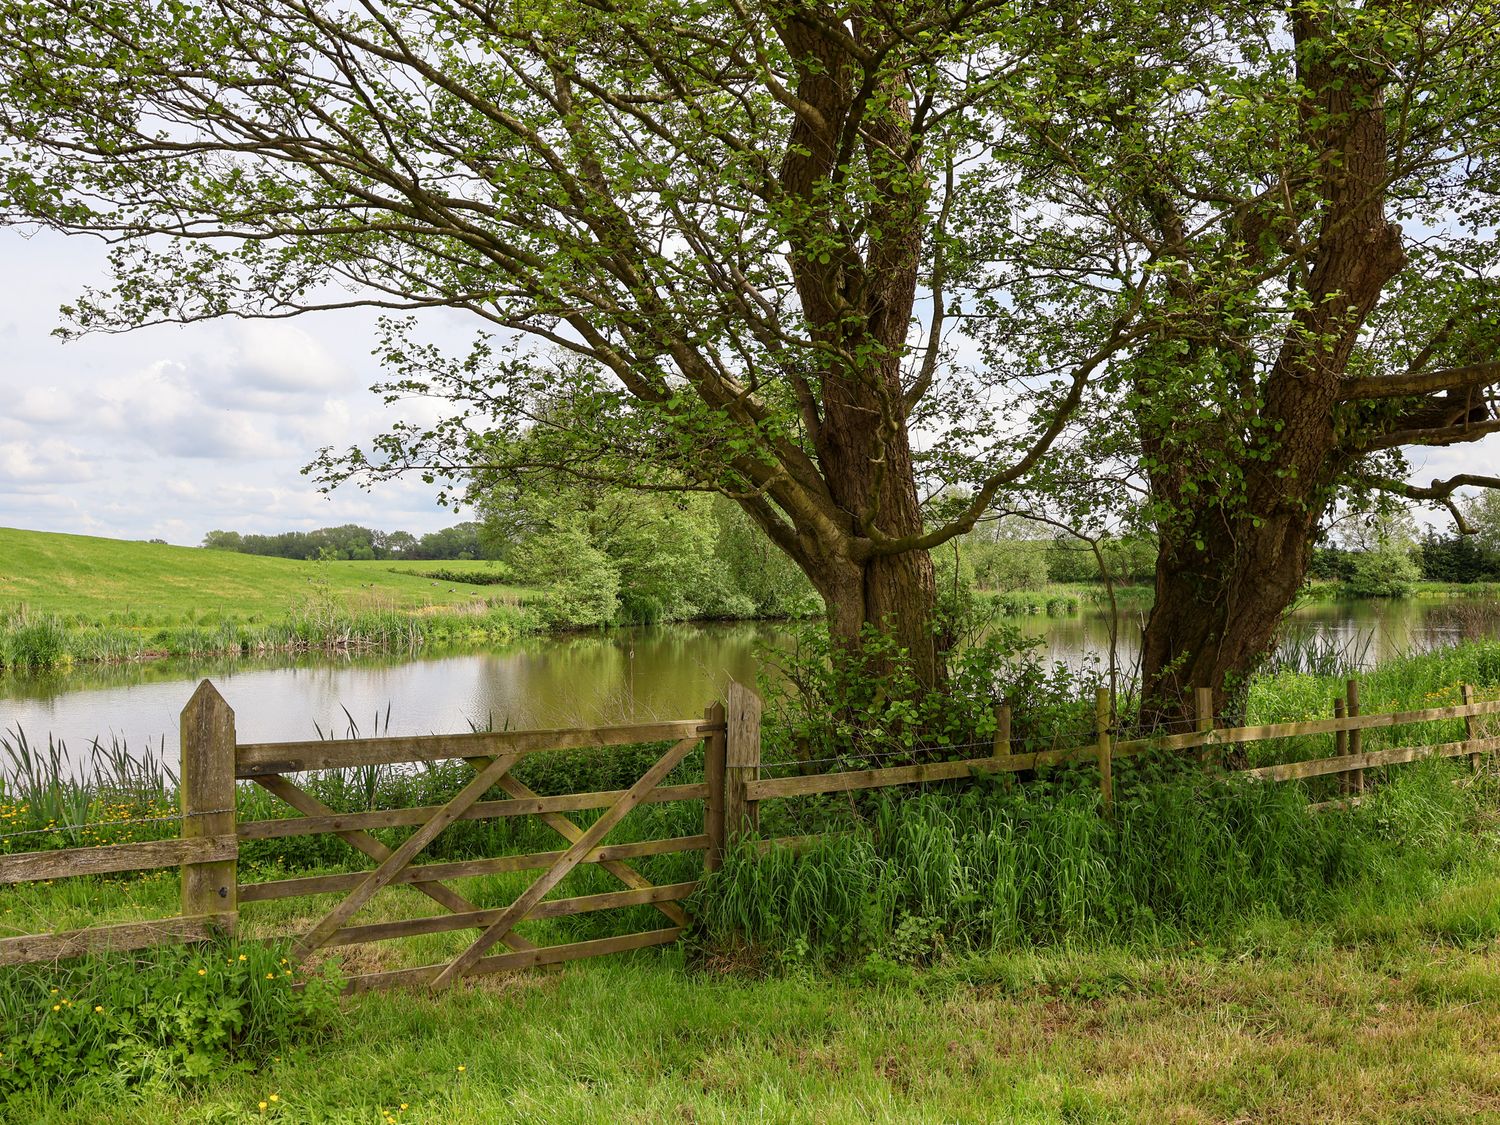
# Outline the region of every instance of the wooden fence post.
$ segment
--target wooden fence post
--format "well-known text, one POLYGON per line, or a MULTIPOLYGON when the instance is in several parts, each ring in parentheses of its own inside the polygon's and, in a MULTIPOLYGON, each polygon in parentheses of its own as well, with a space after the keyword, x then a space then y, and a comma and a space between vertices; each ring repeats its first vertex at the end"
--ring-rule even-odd
MULTIPOLYGON (((210 681, 203 680, 182 712, 180 720, 181 763, 180 788, 182 814, 181 836, 185 838, 236 835, 235 784, 236 739, 234 713, 210 681)), ((181 866, 182 915, 186 917, 208 916, 231 935, 237 925, 237 859, 231 859, 204 863, 186 863, 181 866)))
MULTIPOLYGON (((1347 753, 1348 731, 1340 729, 1334 732, 1333 757, 1344 757, 1347 753)), ((1335 697, 1332 702, 1334 719, 1342 719, 1345 715, 1345 700, 1341 697, 1335 697)))
MULTIPOLYGON (((1349 679, 1346 684, 1347 702, 1347 713, 1351 718, 1360 715, 1359 685, 1356 679, 1349 679)), ((1356 769, 1347 774, 1346 791, 1357 793, 1363 793, 1365 778, 1363 769, 1356 769)), ((1362 753, 1362 731, 1358 729, 1349 730, 1348 753, 1354 755, 1362 753)))
MULTIPOLYGON (((709 841, 705 854, 705 872, 711 872, 720 869, 725 839, 726 757, 727 731, 719 728, 704 737, 704 780, 707 791, 704 807, 704 832, 709 841)), ((704 717, 705 725, 723 728, 726 722, 726 709, 723 703, 715 702, 706 709, 704 717)))
POLYGON ((728 689, 724 800, 725 835, 727 843, 742 833, 758 830, 758 803, 749 799, 748 783, 759 778, 761 759, 761 742, 760 729, 762 701, 751 689, 731 680, 728 689))
POLYGON ((1012 731, 1012 711, 1009 703, 1000 703, 995 710, 996 726, 993 742, 993 757, 998 758, 1006 757, 1011 753, 1012 731))
MULTIPOLYGON (((1213 689, 1209 687, 1197 687, 1195 691, 1195 724, 1197 732, 1207 732, 1213 730, 1215 719, 1213 708, 1213 689)), ((1204 744, 1199 753, 1200 763, 1206 768, 1211 764, 1213 756, 1213 747, 1204 744)))
POLYGON ((1106 816, 1113 817, 1112 750, 1111 727, 1111 704, 1109 691, 1105 688, 1098 688, 1096 692, 1097 749, 1102 803, 1106 816))
MULTIPOLYGON (((1477 738, 1476 724, 1474 716, 1468 714, 1465 718, 1466 741, 1473 743, 1477 738)), ((1474 702, 1474 687, 1466 683, 1461 686, 1461 696, 1463 704, 1468 705, 1474 702)), ((1472 751, 1469 756, 1472 771, 1478 773, 1481 768, 1481 753, 1472 751)))

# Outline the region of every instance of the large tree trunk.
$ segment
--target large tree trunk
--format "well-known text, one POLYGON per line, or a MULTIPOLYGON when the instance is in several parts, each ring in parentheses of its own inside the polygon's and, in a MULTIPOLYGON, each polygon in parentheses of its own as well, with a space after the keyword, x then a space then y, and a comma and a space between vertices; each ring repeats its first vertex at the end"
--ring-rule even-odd
MULTIPOLYGON (((1182 470, 1185 451, 1159 410, 1141 429, 1142 444, 1155 468, 1150 475, 1154 497, 1176 513, 1162 525, 1154 606, 1143 637, 1143 720, 1152 725, 1171 725, 1191 718, 1192 687, 1212 687, 1218 713, 1267 655, 1277 627, 1303 583, 1313 536, 1332 499, 1334 484, 1360 450, 1348 447, 1339 421, 1340 391, 1360 335, 1383 289, 1405 264, 1400 228, 1385 216, 1388 158, 1383 88, 1389 77, 1382 62, 1335 45, 1328 12, 1300 7, 1293 15, 1300 81, 1310 93, 1302 118, 1307 150, 1321 154, 1316 174, 1322 201, 1321 223, 1299 303, 1264 382, 1258 426, 1248 435, 1232 417, 1221 418, 1220 455, 1243 475, 1242 492, 1182 470), (1247 452, 1232 456, 1239 441, 1247 452)), ((1228 348, 1236 333, 1209 322, 1191 346, 1228 348)), ((1170 204, 1156 205, 1165 238, 1176 238, 1170 204)), ((1177 296, 1193 301, 1192 282, 1178 282, 1177 296)))
POLYGON ((1289 516, 1271 525, 1243 521, 1231 531, 1222 528, 1201 550, 1192 547, 1163 550, 1157 561, 1154 604, 1144 631, 1142 650, 1142 721, 1149 727, 1187 728, 1193 718, 1194 688, 1213 688, 1215 715, 1232 713, 1246 679, 1268 653, 1285 613, 1304 581, 1312 535, 1311 519, 1289 516))
POLYGON ((816 112, 798 114, 782 164, 782 188, 795 201, 789 256, 803 314, 820 356, 812 381, 821 410, 803 411, 811 447, 826 488, 827 517, 797 527, 796 541, 787 547, 823 597, 834 640, 857 652, 865 627, 872 627, 899 643, 920 683, 931 688, 943 680, 943 666, 935 635, 936 586, 932 562, 926 550, 893 550, 880 544, 920 537, 925 530, 915 477, 902 378, 902 358, 913 313, 922 242, 924 198, 919 150, 910 137, 910 112, 903 76, 895 72, 881 76, 888 102, 879 113, 851 112, 860 94, 857 65, 844 40, 819 26, 828 11, 807 19, 792 10, 777 29, 797 62, 797 96, 816 112), (875 196, 838 202, 839 163, 863 151, 875 196), (864 241, 849 234, 851 227, 867 224, 881 233, 864 241))
MULTIPOLYGON (((851 653, 859 653, 866 628, 871 626, 905 650, 912 673, 926 686, 938 686, 944 679, 943 655, 934 626, 936 591, 933 563, 927 552, 917 551, 862 560, 845 559, 809 574, 826 607, 830 632, 836 643, 851 653)), ((871 672, 884 670, 876 665, 871 672)))

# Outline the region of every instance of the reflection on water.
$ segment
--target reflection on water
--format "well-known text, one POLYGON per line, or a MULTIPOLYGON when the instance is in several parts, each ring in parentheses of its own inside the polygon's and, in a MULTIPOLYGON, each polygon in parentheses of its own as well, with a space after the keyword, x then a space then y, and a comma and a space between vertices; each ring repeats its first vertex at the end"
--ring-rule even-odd
POLYGON ((420 659, 374 656, 191 662, 169 661, 32 676, 0 677, 0 728, 22 727, 34 742, 50 733, 81 750, 94 736, 118 736, 132 746, 165 741, 168 756, 176 756, 178 715, 199 679, 210 677, 233 708, 241 742, 315 738, 318 729, 346 734, 351 717, 365 735, 373 732, 378 712, 381 734, 419 734, 464 731, 473 723, 515 728, 584 725, 700 714, 732 677, 753 683, 761 646, 783 635, 777 626, 753 623, 705 626, 684 625, 526 639, 499 650, 420 659))
MULTIPOLYGON (((1367 668, 1396 656, 1418 653, 1466 639, 1500 638, 1500 603, 1478 599, 1456 598, 1311 603, 1295 609, 1283 636, 1316 639, 1322 648, 1333 650, 1356 666, 1367 668)), ((1089 612, 1064 619, 1035 616, 1019 619, 1022 632, 1039 640, 1038 653, 1074 666, 1093 660, 1106 664, 1110 640, 1109 619, 1103 612, 1089 612)), ((1116 651, 1120 667, 1128 671, 1137 668, 1141 631, 1150 608, 1138 603, 1121 607, 1116 651)))
MULTIPOLYGON (((527 639, 501 649, 412 660, 393 656, 180 661, 82 669, 36 676, 0 676, 0 729, 23 728, 34 742, 52 733, 80 751, 94 736, 118 736, 134 747, 151 743, 176 756, 177 717, 199 678, 211 677, 234 709, 241 741, 270 741, 316 737, 316 727, 344 734, 351 715, 364 734, 372 733, 379 712, 381 733, 406 734, 465 731, 471 722, 513 728, 583 725, 695 715, 721 693, 728 678, 753 683, 764 652, 787 642, 783 625, 679 625, 527 639)), ((1474 636, 1500 636, 1500 605, 1490 602, 1408 600, 1398 602, 1320 603, 1297 610, 1293 626, 1369 663, 1474 636)), ((1110 633, 1106 616, 1093 612, 1071 617, 1026 617, 1017 622, 1047 659, 1072 663, 1106 659, 1110 633)), ((1135 668, 1143 608, 1122 611, 1118 653, 1122 669, 1135 668)))

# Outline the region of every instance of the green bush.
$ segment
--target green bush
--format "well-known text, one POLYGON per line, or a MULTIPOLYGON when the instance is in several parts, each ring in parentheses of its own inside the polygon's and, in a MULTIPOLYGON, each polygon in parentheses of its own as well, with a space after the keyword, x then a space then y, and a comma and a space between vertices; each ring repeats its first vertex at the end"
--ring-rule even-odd
POLYGON ((216 943, 196 948, 166 947, 141 957, 87 958, 66 963, 9 970, 0 980, 0 1095, 10 1100, 30 1094, 49 1101, 80 1083, 107 1082, 127 1087, 145 1084, 177 1087, 235 1067, 248 1068, 295 1036, 305 1038, 330 1028, 337 1017, 339 984, 330 974, 316 973, 298 979, 281 948, 255 943, 216 943))
POLYGON ((810 959, 835 965, 872 957, 892 961, 930 960, 942 953, 1075 940, 1171 941, 1207 935, 1223 924, 1265 912, 1291 917, 1334 917, 1351 892, 1419 893, 1468 854, 1476 805, 1472 793, 1452 785, 1452 765, 1432 760, 1399 770, 1356 810, 1311 815, 1299 786, 1221 782, 1162 763, 1122 767, 1113 823, 1101 814, 1094 770, 1055 774, 1022 787, 1003 777, 993 787, 918 796, 882 796, 865 822, 798 853, 776 846, 763 854, 751 840, 727 853, 722 869, 706 879, 691 904, 708 945, 760 949, 779 961, 810 959))
POLYGON ((1352 597, 1405 597, 1410 595, 1421 576, 1418 568, 1407 552, 1396 546, 1352 554, 1352 570, 1340 587, 1342 594, 1352 597))

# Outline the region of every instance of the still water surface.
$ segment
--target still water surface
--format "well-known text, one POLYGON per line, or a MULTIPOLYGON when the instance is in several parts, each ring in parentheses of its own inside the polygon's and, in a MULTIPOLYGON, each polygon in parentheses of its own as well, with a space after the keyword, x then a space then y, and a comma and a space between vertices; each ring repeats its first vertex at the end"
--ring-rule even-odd
MULTIPOLYGON (((347 735, 351 717, 361 733, 420 734, 468 730, 471 722, 513 728, 565 726, 692 716, 721 694, 728 678, 753 683, 759 666, 790 643, 787 629, 771 622, 721 625, 678 625, 527 639, 501 649, 414 659, 395 657, 312 657, 191 663, 170 661, 111 668, 90 667, 41 676, 0 676, 0 733, 20 727, 34 743, 52 734, 79 752, 95 737, 118 737, 134 750, 149 746, 174 761, 177 751, 177 717, 199 679, 210 677, 235 710, 240 741, 269 741, 317 737, 318 730, 347 735)), ((1400 602, 1325 603, 1298 610, 1294 627, 1369 664, 1392 655, 1452 643, 1465 634, 1465 623, 1449 602, 1416 600, 1400 602)), ((1108 618, 1095 612, 1068 617, 1018 619, 1023 631, 1038 638, 1047 657, 1075 664, 1104 657, 1109 645, 1108 618)), ((1118 650, 1122 668, 1134 667, 1142 610, 1123 612, 1118 650)), ((1491 605, 1481 625, 1482 634, 1495 635, 1500 616, 1491 605)))

